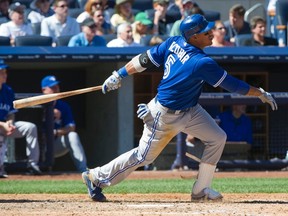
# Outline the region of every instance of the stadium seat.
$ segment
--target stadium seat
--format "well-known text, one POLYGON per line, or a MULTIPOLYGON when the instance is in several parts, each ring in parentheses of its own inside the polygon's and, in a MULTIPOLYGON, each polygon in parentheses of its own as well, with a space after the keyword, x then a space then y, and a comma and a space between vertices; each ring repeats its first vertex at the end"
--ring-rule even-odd
POLYGON ((105 34, 101 35, 106 41, 106 44, 110 42, 112 40, 117 38, 117 35, 113 33, 109 34, 105 34))
POLYGON ((68 44, 70 40, 73 35, 64 35, 66 36, 61 36, 57 37, 56 41, 56 45, 59 46, 68 46, 68 44))
POLYGON ((84 10, 83 8, 69 8, 68 13, 69 16, 76 19, 84 10))
POLYGON ((0 36, 0 46, 10 46, 11 45, 10 42, 10 37, 0 36))
POLYGON ((235 38, 235 46, 239 47, 240 46, 252 46, 253 41, 252 36, 252 34, 238 34, 240 35, 236 35, 235 38))
MULTIPOLYGON (((140 44, 144 46, 150 46, 150 42, 152 38, 154 35, 147 35, 145 36, 140 39, 140 44)), ((159 37, 163 39, 163 41, 165 40, 170 36, 168 35, 158 35, 159 37)))
POLYGON ((288 33, 287 35, 288 19, 288 12, 287 14, 288 8, 288 1, 286 0, 278 0, 276 4, 277 23, 277 26, 276 26, 278 33, 277 35, 279 43, 280 44, 284 43, 287 47, 287 40, 288 33))
POLYGON ((135 0, 132 6, 133 9, 138 9, 136 10, 142 11, 144 12, 145 10, 152 9, 153 7, 153 0, 135 0))
POLYGON ((205 18, 209 21, 212 21, 221 20, 221 16, 220 12, 216 11, 209 10, 205 10, 203 11, 204 13, 205 18))
POLYGON ((37 22, 39 23, 31 23, 32 30, 35 35, 40 35, 41 31, 41 22, 37 22))
POLYGON ((25 36, 19 36, 15 38, 15 46, 51 46, 53 41, 52 37, 36 35, 29 35, 25 36))

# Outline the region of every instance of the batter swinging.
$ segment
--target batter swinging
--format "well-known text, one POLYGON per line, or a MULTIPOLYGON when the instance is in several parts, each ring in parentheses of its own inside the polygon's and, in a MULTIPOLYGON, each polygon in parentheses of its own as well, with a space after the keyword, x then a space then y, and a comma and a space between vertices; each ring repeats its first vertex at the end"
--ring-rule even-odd
POLYGON ((273 111, 277 109, 277 105, 271 94, 260 88, 253 87, 244 82, 233 77, 224 70, 213 60, 203 52, 204 48, 212 44, 213 35, 211 30, 214 26, 214 22, 208 22, 202 15, 196 14, 184 19, 180 26, 182 36, 171 37, 162 43, 135 57, 123 67, 116 71, 103 83, 102 90, 104 94, 120 87, 122 78, 144 70, 154 65, 158 67, 164 64, 164 75, 158 87, 158 92, 154 99, 151 100, 148 105, 141 104, 137 115, 144 120, 144 130, 138 147, 131 150, 119 156, 107 164, 82 173, 82 178, 88 189, 88 193, 92 200, 102 202, 107 200, 102 191, 103 188, 114 185, 125 179, 128 175, 139 167, 152 163, 173 137, 182 131, 200 139, 206 146, 199 167, 198 176, 193 186, 191 196, 191 201, 210 200, 217 201, 222 199, 222 195, 211 188, 211 185, 216 166, 221 156, 226 140, 226 134, 215 122, 209 114, 198 104, 198 100, 205 82, 215 87, 219 86, 228 91, 250 96, 257 96, 261 99, 263 103, 269 103, 273 111))

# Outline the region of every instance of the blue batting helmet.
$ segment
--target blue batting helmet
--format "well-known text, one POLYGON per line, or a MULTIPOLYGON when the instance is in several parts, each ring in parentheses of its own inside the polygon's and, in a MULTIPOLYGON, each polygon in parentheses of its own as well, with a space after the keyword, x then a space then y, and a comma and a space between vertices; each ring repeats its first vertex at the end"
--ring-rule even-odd
POLYGON ((201 33, 206 32, 213 28, 215 24, 214 22, 208 22, 202 15, 198 14, 194 14, 192 15, 187 17, 181 22, 180 26, 180 30, 181 34, 185 39, 187 42, 189 39, 189 38, 196 34, 200 34, 201 33))

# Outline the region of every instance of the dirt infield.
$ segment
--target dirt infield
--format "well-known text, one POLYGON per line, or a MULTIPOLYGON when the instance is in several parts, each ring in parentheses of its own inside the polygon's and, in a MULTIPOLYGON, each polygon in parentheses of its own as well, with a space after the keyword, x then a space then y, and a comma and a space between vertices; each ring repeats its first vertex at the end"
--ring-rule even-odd
MULTIPOLYGON (((223 202, 219 203, 190 203, 190 194, 174 194, 105 194, 110 202, 102 203, 97 203, 93 202, 84 194, 55 194, 51 195, 43 194, 1 194, 0 203, 0 215, 26 216, 35 215, 47 215, 51 216, 70 215, 80 215, 123 216, 149 216, 147 215, 160 216, 213 215, 231 215, 236 216, 249 215, 259 215, 263 216, 274 215, 288 215, 288 194, 224 194, 223 202)), ((129 177, 130 179, 145 178, 191 178, 197 174, 193 172, 153 171, 136 171, 129 177)), ((256 177, 263 178, 267 177, 284 178, 288 178, 288 171, 281 172, 220 172, 215 174, 215 178, 256 177)), ((33 176, 11 175, 8 179, 51 179, 55 180, 68 179, 77 179, 81 180, 80 174, 60 174, 56 175, 33 176)))

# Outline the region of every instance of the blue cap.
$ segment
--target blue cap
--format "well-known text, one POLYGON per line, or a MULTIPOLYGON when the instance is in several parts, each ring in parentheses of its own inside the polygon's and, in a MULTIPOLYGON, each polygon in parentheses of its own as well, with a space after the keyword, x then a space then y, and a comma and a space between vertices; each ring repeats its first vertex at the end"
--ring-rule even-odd
POLYGON ((180 27, 181 34, 185 39, 187 41, 194 35, 206 32, 210 30, 214 27, 215 23, 216 22, 208 22, 205 18, 205 17, 199 14, 194 14, 192 15, 187 17, 181 22, 180 27))
POLYGON ((0 59, 0 70, 8 68, 8 65, 5 64, 3 59, 0 59))
POLYGON ((41 82, 41 86, 42 88, 51 87, 56 85, 59 84, 59 80, 58 82, 55 76, 50 76, 52 75, 48 76, 47 76, 43 78, 41 82))

